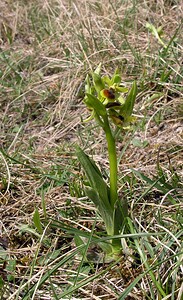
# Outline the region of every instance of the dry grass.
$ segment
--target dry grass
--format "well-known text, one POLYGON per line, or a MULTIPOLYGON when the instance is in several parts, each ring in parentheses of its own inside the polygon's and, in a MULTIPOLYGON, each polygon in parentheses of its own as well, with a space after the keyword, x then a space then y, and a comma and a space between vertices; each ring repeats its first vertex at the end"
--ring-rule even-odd
MULTIPOLYGON (((180 43, 183 38, 180 26, 183 9, 181 1, 83 1, 54 0, 42 1, 0 1, 0 91, 0 147, 2 151, 0 155, 0 228, 1 232, 0 249, 7 259, 2 260, 0 274, 6 285, 6 292, 2 299, 23 299, 24 291, 42 278, 42 274, 53 267, 59 259, 75 247, 73 240, 60 228, 45 227, 43 234, 37 235, 33 223, 34 207, 38 207, 41 217, 45 217, 43 207, 45 202, 46 208, 46 217, 61 221, 70 226, 88 231, 92 228, 95 217, 92 205, 87 200, 80 186, 82 179, 74 151, 77 143, 87 147, 95 156, 103 169, 108 164, 105 155, 105 146, 102 133, 96 130, 93 138, 92 125, 85 126, 81 124, 80 116, 87 114, 82 102, 85 75, 102 61, 104 73, 111 74, 117 66, 123 75, 124 84, 130 85, 135 78, 138 82, 139 90, 135 111, 139 121, 134 135, 130 134, 118 143, 120 154, 128 138, 149 142, 146 147, 135 147, 131 142, 122 158, 120 166, 121 189, 135 190, 130 199, 132 215, 138 224, 145 218, 152 221, 148 224, 137 225, 153 231, 156 226, 157 211, 161 211, 165 218, 164 223, 169 222, 171 230, 176 224, 176 220, 170 220, 170 216, 178 214, 175 205, 171 204, 167 210, 166 202, 160 192, 155 200, 155 194, 151 193, 149 201, 145 202, 145 197, 136 205, 136 200, 143 194, 139 183, 124 182, 133 167, 152 178, 157 175, 158 164, 170 183, 174 174, 179 180, 179 186, 175 187, 177 198, 181 199, 182 157, 182 127, 183 105, 182 47, 180 43), (166 56, 160 57, 161 46, 156 39, 146 28, 146 22, 153 23, 156 27, 162 26, 166 45, 178 30, 176 36, 166 56), (52 261, 45 263, 47 255, 60 249, 60 254, 52 261), (20 230, 21 224, 27 224, 35 230, 32 235, 28 229, 24 232, 20 230), (159 79, 170 70, 173 70, 166 81, 159 79), (15 263, 15 267, 9 268, 10 262, 15 263)), ((71 299, 118 299, 120 294, 143 270, 143 265, 133 269, 132 263, 123 261, 111 269, 99 264, 90 267, 89 274, 83 267, 84 279, 106 270, 105 274, 93 280, 85 287, 81 286, 71 299)), ((73 276, 77 274, 78 263, 76 258, 71 264, 71 261, 60 267, 57 272, 28 299, 57 299, 54 292, 58 295, 63 292, 65 286, 72 286, 74 282, 73 276)), ((148 281, 145 276, 141 282, 125 299, 148 299, 148 281)), ((161 270, 162 279, 166 282, 166 263, 161 270)), ((180 284, 176 298, 181 300, 180 284)), ((175 279, 180 283, 180 274, 175 279)), ((154 238, 154 244, 158 243, 158 238, 154 238)), ((159 257, 163 250, 159 249, 159 257)), ((176 242, 180 243, 179 235, 176 242)))

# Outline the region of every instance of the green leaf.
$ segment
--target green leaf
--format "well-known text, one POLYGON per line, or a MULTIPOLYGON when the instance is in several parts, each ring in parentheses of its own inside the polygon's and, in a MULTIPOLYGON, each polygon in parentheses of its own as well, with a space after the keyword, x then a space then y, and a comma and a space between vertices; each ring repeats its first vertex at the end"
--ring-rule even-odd
MULTIPOLYGON (((88 159, 89 159, 92 166, 101 178, 103 180, 102 174, 98 167, 95 163, 93 159, 88 157, 88 159)), ((86 154, 85 153, 85 155, 86 155, 86 154)))
POLYGON ((16 260, 14 259, 10 259, 8 262, 7 266, 6 267, 7 272, 8 270, 7 279, 9 281, 13 281, 15 278, 14 274, 15 275, 16 264, 16 260))
POLYGON ((88 155, 85 154, 83 150, 79 147, 76 153, 79 161, 81 164, 86 174, 89 181, 91 187, 97 192, 104 203, 106 202, 106 206, 109 201, 108 200, 108 187, 106 183, 103 179, 101 173, 98 168, 95 164, 93 160, 90 159, 88 155))
POLYGON ((113 220, 114 226, 114 234, 116 235, 122 232, 122 228, 124 225, 125 221, 128 216, 128 205, 127 201, 118 199, 116 202, 115 206, 114 215, 113 213, 114 222, 113 220))
POLYGON ((42 224, 41 223, 40 219, 40 215, 37 208, 36 207, 33 217, 33 221, 35 226, 40 234, 44 233, 43 232, 42 224))
POLYGON ((99 211, 106 226, 107 232, 110 235, 114 234, 113 215, 113 210, 110 203, 109 198, 109 188, 105 181, 103 180, 102 175, 98 168, 95 164, 93 160, 92 160, 83 152, 81 148, 78 147, 77 154, 78 159, 82 166, 86 174, 90 184, 90 187, 86 187, 86 192, 87 196, 91 199, 96 206, 99 211))
POLYGON ((137 93, 137 86, 136 81, 134 81, 131 89, 129 93, 121 110, 120 113, 125 117, 131 116, 131 114, 132 114, 135 101, 137 93))
MULTIPOLYGON (((104 252, 108 255, 112 254, 113 252, 113 247, 110 243, 106 242, 98 242, 98 244, 104 252)), ((106 258, 105 261, 106 263, 106 258)))
POLYGON ((113 210, 107 198, 107 201, 103 201, 103 200, 99 195, 94 189, 90 187, 87 187, 85 188, 86 194, 91 201, 93 201, 93 202, 97 208, 105 224, 108 235, 112 235, 114 234, 113 215, 113 210))
POLYGON ((119 300, 125 300, 126 298, 134 288, 139 281, 143 278, 145 272, 135 278, 121 294, 118 299, 119 300))
POLYGON ((46 266, 52 261, 56 259, 60 254, 61 253, 61 249, 60 248, 58 249, 53 251, 53 250, 49 253, 46 254, 45 252, 44 256, 40 256, 37 260, 37 262, 43 266, 43 265, 46 266))
POLYGON ((73 250, 71 253, 64 255, 62 259, 57 262, 53 267, 46 271, 46 273, 40 278, 39 282, 34 283, 32 286, 27 289, 26 290, 22 298, 22 300, 29 300, 31 296, 35 291, 37 289, 42 286, 45 282, 45 281, 49 279, 52 274, 56 273, 59 268, 62 267, 73 260, 74 260, 74 256, 82 249, 80 248, 85 246, 84 245, 80 247, 77 247, 79 248, 73 250))
POLYGON ((84 101, 85 101, 85 103, 88 107, 93 109, 99 116, 105 116, 107 114, 105 106, 100 102, 98 98, 90 94, 86 93, 86 97, 87 96, 84 101))

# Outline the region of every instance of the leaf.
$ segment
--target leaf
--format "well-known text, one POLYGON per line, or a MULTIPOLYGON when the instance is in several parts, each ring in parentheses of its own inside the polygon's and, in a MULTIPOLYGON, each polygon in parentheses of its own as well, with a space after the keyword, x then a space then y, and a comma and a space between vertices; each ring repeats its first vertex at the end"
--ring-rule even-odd
POLYGON ((103 180, 102 175, 98 168, 94 162, 94 161, 90 159, 88 155, 85 154, 83 150, 79 147, 76 153, 79 161, 81 164, 86 174, 89 181, 91 187, 97 192, 104 203, 106 203, 106 207, 109 202, 108 197, 108 187, 105 181, 103 180))
MULTIPOLYGON (((105 242, 98 242, 98 244, 104 252, 108 255, 111 255, 109 254, 113 253, 113 246, 109 243, 107 241, 105 242)), ((106 258, 105 261, 106 263, 106 258)))
MULTIPOLYGON (((58 271, 60 267, 62 267, 73 260, 74 260, 74 256, 79 252, 84 245, 75 249, 71 252, 70 251, 68 255, 67 253, 63 256, 61 256, 61 260, 60 260, 49 269, 46 272, 40 279, 39 281, 34 283, 32 286, 25 290, 24 289, 24 294, 22 298, 22 300, 29 300, 32 295, 35 291, 35 290, 39 288, 44 284, 46 280, 49 280, 50 276, 58 271)), ((22 290, 21 288, 20 286, 20 290, 22 290)))
POLYGON ((101 199, 99 195, 95 190, 90 187, 87 187, 85 188, 86 194, 91 201, 93 201, 93 202, 97 208, 105 224, 108 235, 113 235, 114 233, 113 216, 113 210, 109 202, 109 201, 104 202, 103 199, 101 199))
POLYGON ((96 165, 93 160, 92 160, 86 155, 82 149, 78 147, 77 154, 77 156, 86 174, 90 184, 90 187, 86 187, 86 192, 87 196, 91 199, 96 206, 99 211, 106 226, 107 232, 107 233, 111 235, 114 234, 113 226, 113 210, 110 204, 109 197, 109 188, 105 181, 103 180, 102 175, 100 171, 96 165))
POLYGON ((128 216, 128 204, 126 200, 121 200, 121 202, 119 198, 117 201, 116 201, 114 213, 113 215, 114 221, 113 220, 114 226, 114 234, 116 235, 120 233, 121 233, 123 225, 124 226, 125 221, 128 216))
POLYGON ((44 256, 40 256, 37 261, 39 262, 39 264, 46 266, 51 262, 57 258, 60 254, 61 253, 61 249, 60 248, 58 249, 53 251, 53 250, 49 253, 46 254, 45 252, 44 256))
POLYGON ((101 178, 103 180, 102 174, 98 167, 95 163, 94 160, 88 157, 90 161, 90 162, 92 165, 92 166, 101 178))
POLYGON ((99 100, 99 99, 91 94, 86 93, 86 97, 87 96, 84 101, 85 101, 85 104, 90 108, 94 109, 96 113, 100 116, 105 116, 107 113, 105 107, 99 100))
POLYGON ((44 233, 43 232, 42 224, 41 223, 40 219, 40 215, 37 208, 36 207, 33 217, 34 224, 40 234, 44 233))
POLYGON ((131 116, 131 114, 132 114, 135 101, 137 93, 137 86, 136 81, 134 81, 131 89, 125 101, 124 105, 123 105, 121 110, 120 113, 125 117, 131 116))
POLYGON ((144 273, 136 277, 132 282, 133 283, 130 283, 127 287, 121 294, 118 299, 119 300, 125 300, 126 298, 134 288, 139 281, 143 278, 145 271, 144 273))

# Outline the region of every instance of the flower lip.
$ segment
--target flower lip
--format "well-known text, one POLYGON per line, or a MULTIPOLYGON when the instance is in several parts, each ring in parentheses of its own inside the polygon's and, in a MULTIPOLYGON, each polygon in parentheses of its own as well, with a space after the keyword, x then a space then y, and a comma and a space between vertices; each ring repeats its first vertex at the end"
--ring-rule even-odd
POLYGON ((108 108, 115 107, 119 107, 122 105, 118 102, 111 102, 107 103, 105 107, 108 108))
POLYGON ((115 98, 115 90, 112 88, 108 88, 110 89, 103 89, 102 92, 103 96, 109 99, 114 100, 115 98))

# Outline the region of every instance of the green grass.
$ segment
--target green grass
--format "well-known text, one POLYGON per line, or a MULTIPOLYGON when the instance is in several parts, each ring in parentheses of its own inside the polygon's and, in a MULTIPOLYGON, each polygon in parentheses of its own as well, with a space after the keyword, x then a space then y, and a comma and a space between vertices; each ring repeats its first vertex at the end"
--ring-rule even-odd
POLYGON ((1 7, 2 19, 0 26, 0 151, 0 218, 1 222, 0 249, 0 299, 155 299, 182 300, 182 259, 183 255, 182 238, 183 229, 182 202, 182 123, 183 112, 182 101, 183 96, 182 83, 182 40, 181 1, 100 1, 53 1, 22 1, 9 1, 1 7), (102 220, 83 190, 86 179, 76 158, 75 150, 77 144, 94 158, 107 181, 108 175, 108 163, 106 147, 102 131, 93 123, 83 124, 82 120, 89 116, 82 102, 84 94, 84 80, 87 74, 101 62, 103 74, 112 75, 118 66, 124 86, 130 87, 135 79, 138 85, 138 94, 134 112, 137 117, 137 122, 132 131, 120 136, 117 146, 119 157, 119 174, 118 191, 122 198, 128 201, 129 215, 133 223, 129 223, 129 232, 125 235, 121 234, 124 251, 118 262, 106 262, 99 244, 108 240, 102 220), (163 33, 161 37, 163 45, 147 27, 147 22, 153 25, 157 31, 161 25, 163 33))

